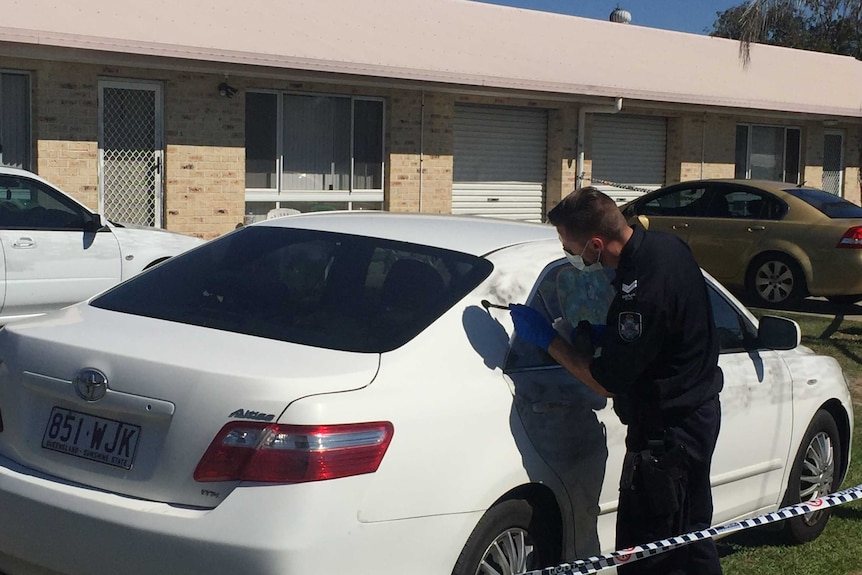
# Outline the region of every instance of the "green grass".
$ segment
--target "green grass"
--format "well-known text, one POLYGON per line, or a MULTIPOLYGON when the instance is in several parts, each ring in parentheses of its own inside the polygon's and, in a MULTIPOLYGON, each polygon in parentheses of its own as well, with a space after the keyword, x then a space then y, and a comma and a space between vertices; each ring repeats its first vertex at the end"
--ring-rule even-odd
MULTIPOLYGON (((826 529, 818 539, 807 544, 790 546, 783 543, 779 532, 764 530, 748 530, 719 541, 718 545, 722 558, 722 567, 725 575, 767 575, 788 574, 821 575, 862 575, 862 500, 835 507, 826 529)), ((803 336, 802 343, 817 352, 835 357, 843 367, 854 397, 855 420, 862 423, 862 322, 836 319, 830 317, 771 311, 767 313, 794 319, 801 325, 803 336)), ((862 428, 858 423, 854 432, 851 467, 842 487, 850 487, 862 484, 862 428)), ((753 310, 757 316, 766 310, 753 310)))

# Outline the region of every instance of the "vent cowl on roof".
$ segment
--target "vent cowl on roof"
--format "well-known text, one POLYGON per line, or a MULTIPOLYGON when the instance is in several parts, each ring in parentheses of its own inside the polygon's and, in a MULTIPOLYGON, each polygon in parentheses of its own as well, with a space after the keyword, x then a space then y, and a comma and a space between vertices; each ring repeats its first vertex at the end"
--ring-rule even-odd
POLYGON ((630 12, 619 7, 618 7, 609 15, 609 20, 612 22, 627 24, 631 23, 632 16, 630 12))

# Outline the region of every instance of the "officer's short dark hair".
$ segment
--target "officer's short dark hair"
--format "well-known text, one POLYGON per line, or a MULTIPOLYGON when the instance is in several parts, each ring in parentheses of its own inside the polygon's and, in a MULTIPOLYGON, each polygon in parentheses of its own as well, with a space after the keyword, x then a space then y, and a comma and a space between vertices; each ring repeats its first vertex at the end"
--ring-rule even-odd
POLYGON ((574 191, 569 194, 547 214, 548 220, 552 225, 563 227, 569 236, 578 241, 585 242, 591 237, 598 235, 608 240, 621 240, 623 236, 623 231, 627 226, 625 218, 614 201, 595 187, 589 186, 574 191))

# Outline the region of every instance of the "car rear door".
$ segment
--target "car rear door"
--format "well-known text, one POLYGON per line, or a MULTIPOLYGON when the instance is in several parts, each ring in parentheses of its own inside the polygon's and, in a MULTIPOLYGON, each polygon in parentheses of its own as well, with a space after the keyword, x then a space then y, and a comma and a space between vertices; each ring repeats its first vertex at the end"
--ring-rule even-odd
POLYGON ((42 313, 83 300, 119 282, 121 275, 120 249, 115 237, 106 227, 103 231, 85 230, 86 223, 94 217, 61 192, 39 181, 21 176, 0 175, 0 240, 5 258, 5 301, 1 312, 5 318, 42 313))
POLYGON ((711 199, 704 215, 688 228, 688 243, 699 264, 718 280, 738 284, 742 282, 749 262, 753 256, 760 252, 760 246, 770 237, 776 233, 778 222, 775 217, 783 212, 779 200, 766 192, 751 187, 732 184, 717 183, 709 185, 711 199))
MULTIPOLYGON (((624 441, 626 430, 613 410, 612 403, 583 385, 539 348, 515 337, 506 362, 505 373, 514 392, 514 405, 532 445, 563 482, 571 504, 576 537, 575 548, 579 558, 594 555, 613 546, 619 481, 625 450, 624 441)), ((542 274, 536 289, 528 304, 543 313, 550 320, 565 320, 567 325, 558 329, 568 336, 572 325, 583 319, 595 325, 604 324, 608 308, 615 294, 608 276, 613 272, 579 272, 564 260, 550 265, 542 274)))

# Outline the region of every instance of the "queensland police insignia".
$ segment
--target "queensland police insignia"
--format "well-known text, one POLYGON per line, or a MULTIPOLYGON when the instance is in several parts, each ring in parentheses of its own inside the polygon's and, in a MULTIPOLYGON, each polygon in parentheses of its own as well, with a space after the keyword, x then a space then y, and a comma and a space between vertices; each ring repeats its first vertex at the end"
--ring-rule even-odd
POLYGON ((631 301, 636 298, 637 278, 630 283, 627 284, 623 282, 621 285, 622 297, 623 301, 631 301))
POLYGON ((635 312, 621 312, 618 317, 618 330, 620 338, 625 342, 632 342, 636 340, 641 336, 642 330, 642 314, 635 312))

